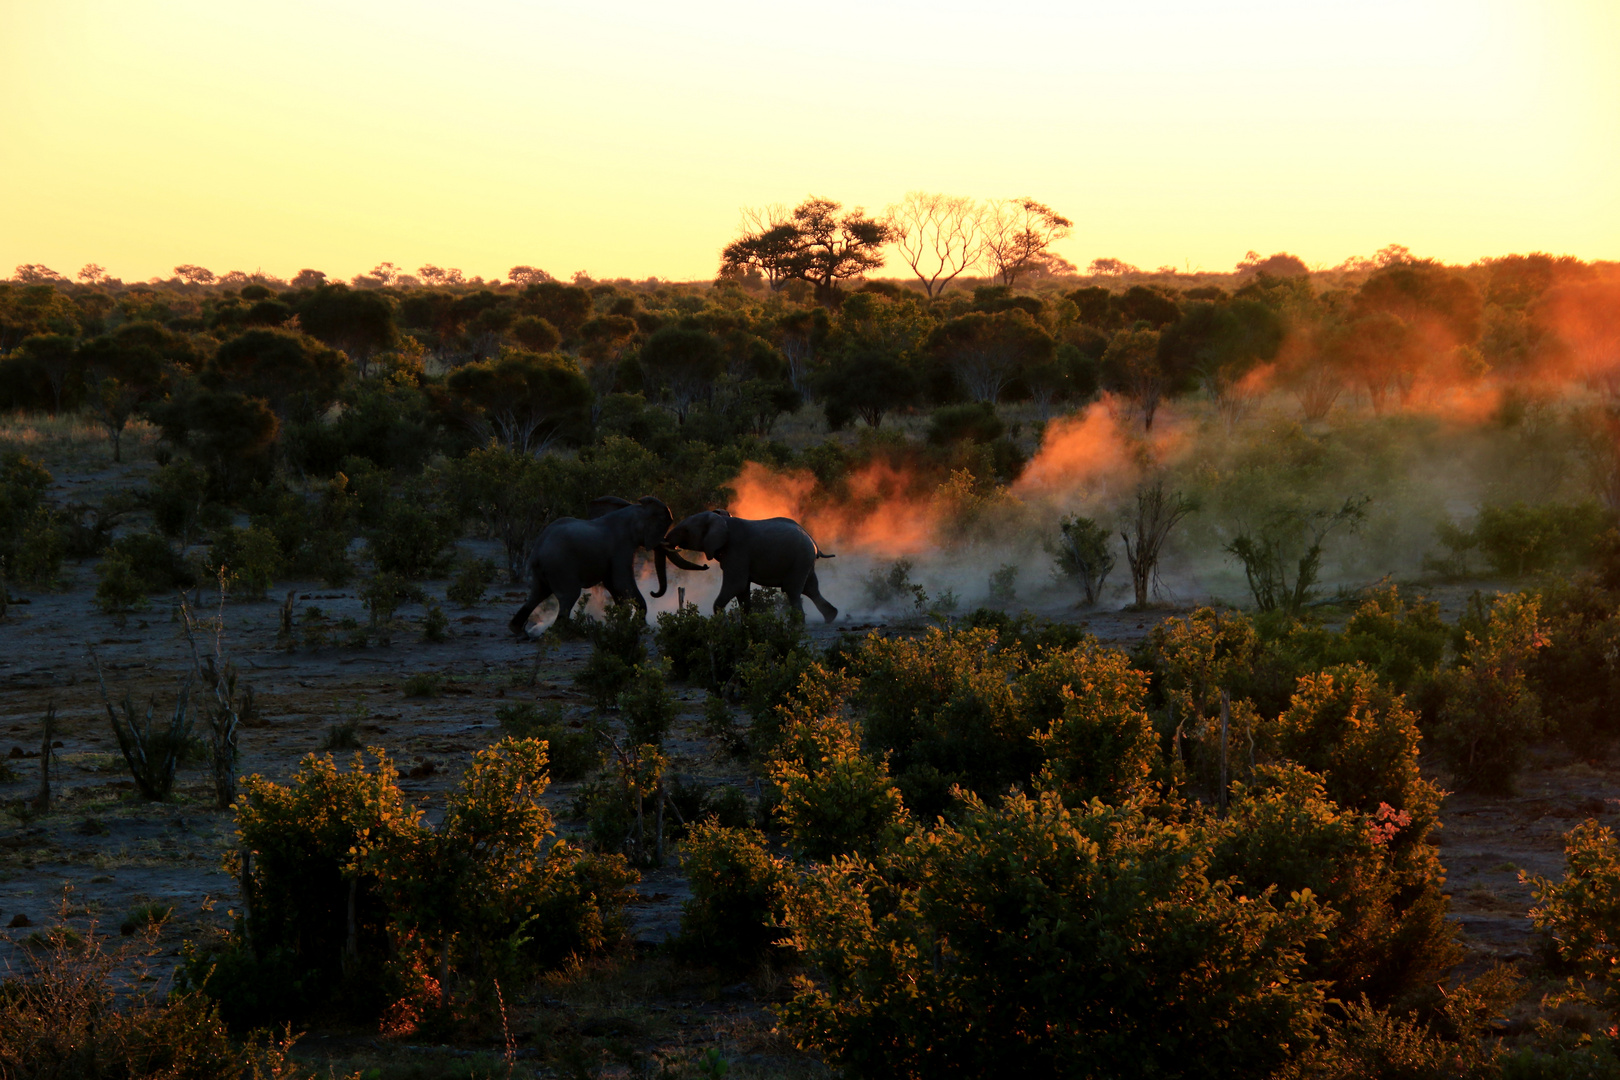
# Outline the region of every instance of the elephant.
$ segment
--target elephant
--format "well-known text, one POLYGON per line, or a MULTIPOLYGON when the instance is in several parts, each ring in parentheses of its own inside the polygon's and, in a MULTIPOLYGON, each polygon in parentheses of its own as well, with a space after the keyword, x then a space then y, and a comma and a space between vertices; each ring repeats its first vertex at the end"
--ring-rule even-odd
POLYGON ((780 588, 786 594, 790 610, 803 617, 801 594, 810 598, 827 622, 835 620, 839 610, 821 596, 815 570, 816 559, 836 557, 821 551, 815 541, 799 523, 789 518, 750 519, 734 517, 724 510, 709 510, 685 518, 665 535, 664 542, 669 547, 701 551, 722 566, 722 588, 712 607, 716 615, 734 598, 739 599, 745 612, 750 610, 750 584, 780 588))
POLYGON ((684 569, 704 570, 708 567, 685 560, 662 540, 674 517, 665 503, 653 496, 644 496, 637 503, 615 496, 604 496, 589 503, 587 519, 564 517, 552 522, 532 545, 526 560, 532 583, 528 598, 509 623, 512 633, 526 637, 528 620, 536 607, 554 594, 559 602, 558 624, 565 625, 582 590, 591 586, 604 585, 615 600, 631 599, 645 614, 646 603, 634 578, 633 559, 637 547, 653 551, 658 587, 651 595, 660 598, 667 590, 665 558, 684 569))

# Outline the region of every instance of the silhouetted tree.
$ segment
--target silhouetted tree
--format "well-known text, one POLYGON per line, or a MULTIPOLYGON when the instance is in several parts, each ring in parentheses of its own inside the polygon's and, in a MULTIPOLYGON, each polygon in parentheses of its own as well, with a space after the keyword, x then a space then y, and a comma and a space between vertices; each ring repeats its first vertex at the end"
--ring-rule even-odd
POLYGON ((724 357, 720 341, 707 330, 690 326, 668 326, 660 329, 650 337, 640 351, 640 363, 652 384, 666 388, 678 417, 683 423, 692 404, 711 395, 715 380, 724 368, 724 357))
POLYGON ((893 242, 906 264, 923 284, 928 297, 933 298, 953 280, 978 262, 984 249, 984 209, 974 199, 915 191, 907 194, 903 200, 887 209, 885 219, 891 229, 893 242))
POLYGON ((591 402, 591 388, 571 358, 556 353, 541 355, 508 348, 498 359, 465 365, 451 373, 446 383, 450 392, 476 408, 477 423, 513 451, 538 454, 565 433, 568 426, 582 421, 591 402))
POLYGON ((362 378, 368 373, 370 359, 376 352, 392 347, 397 339, 393 307, 387 295, 367 290, 354 290, 341 283, 319 285, 307 298, 297 304, 296 310, 303 330, 316 338, 347 353, 356 364, 362 378))
POLYGON ((761 230, 747 233, 723 249, 721 275, 737 276, 750 267, 757 268, 775 287, 791 278, 809 282, 818 301, 829 306, 838 298, 838 283, 883 266, 881 248, 893 238, 890 225, 867 217, 860 207, 840 216, 841 203, 814 196, 795 208, 786 220, 774 222, 761 230))
POLYGON ((984 255, 993 274, 1009 287, 1015 284, 1018 277, 1031 269, 1045 257, 1051 244, 1067 237, 1072 229, 1072 222, 1045 205, 1026 196, 993 203, 985 218, 983 228, 984 255))
POLYGON ((928 349, 950 366, 956 378, 972 401, 996 403, 1008 385, 1027 368, 1051 362, 1055 352, 1055 343, 1049 334, 1032 319, 1027 311, 1017 308, 992 314, 973 312, 943 324, 930 336, 928 349))
POLYGON ((266 400, 283 421, 293 418, 306 420, 316 417, 335 402, 345 379, 344 356, 309 336, 280 330, 252 329, 222 344, 200 374, 203 384, 215 390, 233 390, 266 400))

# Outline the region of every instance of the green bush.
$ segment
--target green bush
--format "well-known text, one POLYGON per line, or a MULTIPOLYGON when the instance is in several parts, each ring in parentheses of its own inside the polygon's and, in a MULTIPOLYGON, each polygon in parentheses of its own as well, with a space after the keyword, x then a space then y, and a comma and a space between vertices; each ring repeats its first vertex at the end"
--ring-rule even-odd
POLYGON ((801 982, 780 1015, 789 1031, 840 1069, 867 1076, 1267 1076, 1307 1045, 1323 1014, 1323 987, 1299 978, 1308 946, 1331 920, 1310 895, 1245 897, 1207 871, 1200 832, 1154 818, 1133 807, 1065 807, 1054 792, 1034 800, 1013 794, 997 809, 970 795, 947 825, 873 858, 815 867, 787 896, 787 920, 794 944, 819 975, 801 982))
POLYGON ((1076 515, 1061 519, 1057 538, 1049 547, 1059 575, 1078 583, 1086 605, 1095 605, 1100 601, 1104 585, 1117 560, 1112 550, 1113 532, 1089 518, 1076 515))
POLYGON ((453 544, 460 532, 460 522, 452 511, 429 504, 419 497, 404 495, 386 500, 379 515, 377 524, 366 532, 369 554, 378 572, 394 574, 407 580, 417 580, 442 577, 447 573, 453 559, 453 544))
POLYGON ((1531 658, 1547 643, 1536 597, 1519 594, 1500 594, 1492 604, 1487 621, 1476 630, 1464 629, 1464 645, 1456 667, 1441 675, 1438 688, 1444 696, 1432 739, 1461 789, 1494 794, 1511 793, 1526 751, 1543 731, 1544 722, 1540 704, 1528 682, 1527 674, 1531 658))
POLYGON ((1442 869, 1431 835, 1438 822, 1440 792, 1418 769, 1419 728, 1416 716, 1367 669, 1358 665, 1333 668, 1301 678, 1289 707, 1274 720, 1256 724, 1256 755, 1260 760, 1302 767, 1319 778, 1326 796, 1335 804, 1358 814, 1378 838, 1388 866, 1379 876, 1366 875, 1363 903, 1382 904, 1385 937, 1367 946, 1368 956, 1357 990, 1384 1004, 1431 982, 1457 959, 1452 930, 1447 922, 1442 869), (1375 899, 1389 889, 1387 900, 1375 899))
POLYGON ((190 991, 182 978, 175 993, 133 982, 127 976, 129 957, 121 952, 108 953, 97 935, 82 936, 62 926, 49 930, 42 945, 30 951, 28 978, 11 978, 0 985, 0 1075, 17 1080, 52 1080, 70 1077, 114 1077, 135 1080, 241 1080, 271 1076, 287 1080, 314 1080, 317 1074, 286 1058, 295 1037, 232 1040, 219 1011, 207 997, 190 991))
POLYGON ((931 415, 926 438, 931 445, 943 446, 958 442, 992 443, 1005 433, 1005 424, 997 415, 994 407, 989 401, 942 406, 931 415))
POLYGON ((987 593, 989 602, 993 604, 1006 605, 1013 603, 1017 598, 1016 581, 1020 568, 1015 564, 1008 563, 1002 565, 989 575, 987 593))
POLYGON ((266 527, 254 525, 243 531, 229 526, 216 534, 209 557, 209 566, 214 573, 225 572, 234 588, 249 598, 262 599, 286 567, 284 554, 274 534, 266 527))
POLYGON ((1545 587, 1539 597, 1547 644, 1536 652, 1525 669, 1529 689, 1541 700, 1546 720, 1555 725, 1558 736, 1583 758, 1599 758, 1620 733, 1620 664, 1613 662, 1620 657, 1620 598, 1587 576, 1545 587))
POLYGON ((803 623, 772 601, 769 593, 756 589, 751 600, 754 611, 748 614, 732 609, 712 617, 704 616, 695 605, 687 605, 674 612, 658 614, 655 644, 670 664, 670 676, 677 681, 694 683, 716 694, 729 689, 747 663, 786 659, 803 641, 803 623))
POLYGON ((17 452, 0 453, 0 582, 44 584, 55 578, 66 550, 66 541, 56 515, 45 499, 52 476, 39 464, 17 452))
POLYGON ((95 605, 101 612, 121 618, 127 613, 146 606, 146 583, 127 556, 115 552, 103 558, 95 569, 99 580, 95 594, 95 605))
POLYGON ((441 643, 449 639, 449 621, 442 608, 435 602, 429 600, 427 610, 422 620, 421 641, 428 643, 441 643))
POLYGON ((1145 708, 1147 676, 1131 667, 1123 652, 1094 646, 1037 653, 1031 668, 1017 680, 1018 708, 1036 728, 1031 736, 1045 758, 1040 777, 1043 787, 1061 792, 1066 802, 1074 806, 1095 798, 1114 803, 1147 796, 1149 776, 1158 758, 1158 737, 1145 708), (1050 717, 1044 729, 1037 726, 1050 717))
MULTIPOLYGON (((794 709, 784 709, 781 741, 775 754, 766 764, 766 772, 781 794, 776 815, 797 854, 818 861, 855 853, 869 855, 896 840, 906 829, 906 806, 883 761, 862 751, 860 729, 825 707, 825 703, 810 701, 794 709)), ((817 673, 813 670, 804 679, 814 679, 817 673)))
POLYGON ((609 947, 623 931, 622 911, 636 876, 620 859, 583 854, 565 841, 551 842, 551 817, 539 801, 548 783, 544 747, 531 740, 507 740, 479 752, 459 787, 448 798, 442 823, 432 828, 403 799, 392 765, 380 755, 369 770, 358 755, 350 772, 340 772, 330 758, 306 758, 287 786, 249 776, 236 807, 238 835, 253 858, 236 869, 244 897, 245 923, 222 949, 189 965, 191 983, 218 1000, 238 1002, 240 1023, 252 1024, 332 1010, 375 1020, 386 1008, 395 1026, 430 1022, 432 1016, 485 1003, 491 978, 518 979, 574 956, 585 957, 609 947), (253 980, 266 976, 294 998, 274 998, 253 980))
POLYGON ((154 525, 164 536, 178 543, 182 551, 205 529, 221 527, 229 522, 229 510, 210 499, 207 469, 188 458, 180 457, 172 460, 157 470, 152 476, 146 491, 141 494, 140 501, 151 512, 154 525))
POLYGON ((1537 928, 1547 934, 1559 958, 1587 980, 1598 1001, 1611 1012, 1620 1013, 1620 973, 1614 960, 1620 949, 1620 843, 1609 828, 1589 819, 1565 835, 1564 844, 1568 869, 1563 879, 1556 882, 1538 875, 1521 874, 1533 887, 1536 902, 1529 913, 1537 928))
MULTIPOLYGON (((778 651, 777 643, 757 639, 749 647, 747 654, 736 670, 736 679, 740 684, 743 700, 752 721, 752 733, 762 745, 770 743, 776 736, 777 707, 792 700, 803 676, 816 661, 816 652, 806 645, 797 645, 784 654, 778 651)), ((719 708, 724 708, 724 701, 716 695, 709 700, 721 702, 719 708)))
POLYGON ((1439 540, 1452 552, 1451 559, 1426 563, 1455 577, 1467 572, 1467 554, 1478 551, 1496 574, 1507 577, 1520 577, 1587 560, 1596 550, 1601 533, 1608 527, 1608 517, 1596 503, 1528 505, 1519 501, 1508 505, 1490 504, 1481 505, 1473 525, 1465 531, 1446 521, 1438 529, 1439 540))
POLYGON ((855 669, 860 681, 858 701, 864 710, 866 735, 875 750, 888 752, 890 766, 911 810, 926 822, 945 810, 953 783, 992 798, 1012 785, 1026 785, 1041 767, 1041 753, 1032 736, 1052 718, 1031 716, 1021 708, 1014 682, 1028 658, 1020 649, 995 649, 996 635, 987 629, 931 629, 917 639, 866 637, 855 669))
POLYGON ((494 562, 488 559, 469 559, 462 562, 451 583, 446 589, 446 599, 463 608, 472 608, 481 603, 489 586, 494 580, 496 569, 494 562))
POLYGON ((407 698, 434 698, 441 695, 443 686, 443 680, 441 676, 432 673, 418 672, 407 677, 401 689, 407 698))
POLYGON ((637 669, 646 661, 646 649, 642 639, 646 627, 644 614, 633 603, 616 602, 609 605, 602 620, 576 621, 581 630, 592 643, 592 652, 585 665, 573 678, 574 685, 592 698, 599 712, 603 712, 618 703, 620 697, 631 685, 637 669))
POLYGON ((506 703, 496 709, 495 717, 502 731, 513 737, 539 740, 547 744, 547 755, 550 773, 555 780, 570 781, 582 779, 601 766, 603 753, 600 735, 595 728, 576 730, 570 728, 558 703, 550 703, 542 709, 531 702, 506 703))
POLYGON ((192 587, 196 582, 192 569, 178 556, 163 537, 149 532, 129 533, 113 541, 108 548, 109 557, 118 556, 127 561, 144 592, 169 592, 179 589, 192 587))
POLYGON ((657 664, 635 666, 626 687, 619 694, 618 704, 625 721, 630 740, 634 743, 661 746, 677 714, 677 704, 668 691, 662 666, 657 664))
POLYGON ((248 501, 251 525, 274 534, 284 558, 286 571, 300 577, 321 578, 329 587, 340 587, 349 581, 355 571, 347 550, 354 533, 359 501, 346 476, 340 473, 326 483, 314 500, 285 488, 260 490, 248 501))
POLYGON ((692 891, 692 899, 683 904, 679 949, 695 961, 742 969, 768 955, 787 936, 783 924, 785 895, 795 876, 787 861, 769 852, 763 835, 754 829, 729 827, 715 821, 699 821, 692 826, 682 849, 682 864, 692 891))
POLYGON ((376 633, 379 644, 389 645, 395 624, 394 616, 400 606, 407 601, 420 601, 424 599, 424 595, 419 587, 397 574, 379 570, 364 582, 359 589, 359 595, 368 610, 370 629, 376 633))

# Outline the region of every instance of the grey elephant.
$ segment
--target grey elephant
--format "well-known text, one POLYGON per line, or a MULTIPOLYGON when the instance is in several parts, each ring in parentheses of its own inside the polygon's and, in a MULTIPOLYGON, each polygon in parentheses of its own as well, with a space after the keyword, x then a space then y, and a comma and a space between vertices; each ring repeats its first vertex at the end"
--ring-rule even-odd
POLYGON ((734 598, 739 599, 745 612, 750 610, 750 585, 781 588, 787 597, 789 609, 803 617, 801 595, 809 597, 828 623, 835 619, 839 610, 822 597, 815 571, 816 560, 835 556, 821 552, 815 541, 799 523, 789 518, 749 519, 734 517, 724 510, 711 510, 689 516, 673 527, 663 538, 669 547, 702 551, 707 557, 721 563, 723 584, 712 608, 717 615, 734 598))
POLYGON ((655 599, 667 592, 666 559, 685 569, 702 570, 707 568, 684 559, 663 541, 673 517, 667 505, 655 497, 645 496, 635 503, 616 496, 604 496, 589 503, 587 520, 563 516, 550 524, 531 547, 526 561, 532 584, 528 598, 509 623, 513 633, 525 637, 530 616, 539 604, 555 594, 559 605, 557 625, 565 625, 583 589, 602 584, 616 600, 630 599, 645 613, 647 605, 636 582, 633 564, 637 548, 653 550, 658 589, 651 594, 655 599))

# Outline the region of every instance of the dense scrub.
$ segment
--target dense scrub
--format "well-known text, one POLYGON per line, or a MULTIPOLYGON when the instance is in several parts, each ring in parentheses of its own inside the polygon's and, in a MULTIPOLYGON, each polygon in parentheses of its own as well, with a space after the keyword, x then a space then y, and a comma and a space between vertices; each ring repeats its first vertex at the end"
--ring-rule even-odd
MULTIPOLYGON (((392 647, 402 604, 429 601, 423 641, 448 633, 437 599, 476 608, 502 569, 515 585, 534 537, 599 496, 657 494, 675 511, 790 507, 861 563, 866 607, 906 625, 818 647, 767 591, 715 617, 689 603, 652 620, 627 602, 575 624, 590 652, 572 679, 590 717, 513 702, 495 717, 508 738, 479 753, 436 825, 406 802, 388 761, 306 759, 288 784, 248 778, 236 803, 238 922, 229 936, 194 943, 176 1000, 125 1009, 129 1027, 64 1024, 60 1044, 5 1043, 12 1058, 123 1060, 145 1036, 218 1058, 217 1076, 256 1062, 224 1029, 333 1016, 398 1033, 491 1032, 503 992, 601 956, 626 956, 623 913, 639 871, 678 860, 693 891, 672 956, 687 967, 787 972, 783 1030, 851 1075, 1614 1076, 1612 1034, 1573 1041, 1544 1030, 1508 1053, 1498 1023, 1521 993, 1501 971, 1461 983, 1436 840, 1444 789, 1511 792, 1528 754, 1604 755, 1620 734, 1620 555, 1613 371, 1613 269, 1531 255, 1455 269, 1387 250, 1377 263, 1312 277, 1277 259, 1219 283, 1026 273, 1024 283, 914 290, 828 275, 769 286, 750 247, 714 286, 371 280, 152 285, 0 283, 0 408, 76 414, 98 425, 118 465, 149 425, 138 485, 91 507, 52 499, 52 473, 26 452, 0 455, 0 601, 58 584, 71 561, 96 559, 95 617, 122 620, 201 584, 262 598, 295 581, 354 587, 369 617, 340 624, 287 598, 279 649, 392 647), (704 694, 704 731, 758 789, 703 785, 670 767, 683 687, 704 694), (1145 625, 1132 652, 1104 645, 1077 626, 1010 610, 1121 600, 1118 564, 1145 625), (1449 624, 1411 576, 1493 583, 1449 624), (539 797, 552 777, 572 782, 578 837, 559 841, 539 797), (1199 601, 1148 625, 1170 579, 1199 601), (494 542, 494 561, 457 550, 470 535, 494 542)), ((1614 838, 1593 823, 1570 834, 1570 878, 1536 881, 1551 963, 1576 978, 1568 999, 1612 1021, 1614 838)), ((43 968, 0 996, 26 1038, 41 1039, 43 968)), ((356 745, 354 725, 334 725, 327 746, 356 745)), ((425 673, 406 692, 437 692, 425 673)))

